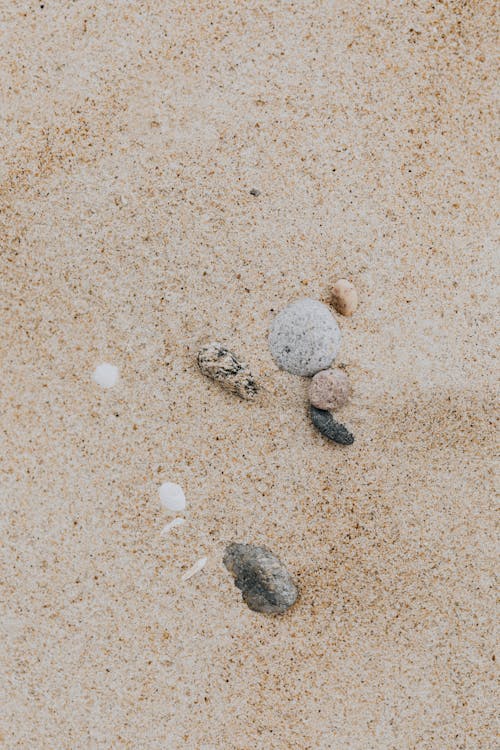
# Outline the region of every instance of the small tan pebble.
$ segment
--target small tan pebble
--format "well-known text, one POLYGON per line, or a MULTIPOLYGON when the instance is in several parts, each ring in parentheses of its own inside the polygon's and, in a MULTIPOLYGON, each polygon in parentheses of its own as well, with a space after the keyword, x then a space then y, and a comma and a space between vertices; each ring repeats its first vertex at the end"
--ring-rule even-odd
POLYGON ((319 372, 312 378, 309 387, 309 402, 315 407, 322 410, 336 411, 347 403, 350 395, 350 386, 348 377, 345 372, 339 369, 328 369, 319 372))
POLYGON ((358 304, 358 296, 354 285, 346 279, 339 279, 334 285, 332 291, 332 303, 337 312, 345 316, 351 316, 357 308, 358 304))
POLYGON ((311 419, 314 425, 321 433, 325 437, 330 440, 342 445, 351 445, 354 441, 354 435, 342 424, 336 421, 329 411, 318 409, 311 405, 310 412, 311 419))

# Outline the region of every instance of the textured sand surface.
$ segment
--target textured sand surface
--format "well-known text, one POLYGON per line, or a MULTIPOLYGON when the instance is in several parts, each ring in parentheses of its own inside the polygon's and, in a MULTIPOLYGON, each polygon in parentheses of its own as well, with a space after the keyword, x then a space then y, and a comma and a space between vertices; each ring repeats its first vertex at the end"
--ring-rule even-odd
POLYGON ((436 2, 229 2, 0 0, 0 108, 1 496, 1 748, 27 750, 491 750, 495 746, 494 577, 493 465, 495 392, 493 251, 495 246, 495 4, 489 0, 436 2), (300 295, 327 301, 332 282, 341 276, 354 279, 361 303, 354 317, 338 320, 344 336, 340 355, 354 387, 353 399, 339 416, 357 436, 349 449, 328 445, 310 424, 305 403, 307 381, 276 369, 266 345, 271 316, 300 295), (223 547, 232 540, 267 545, 283 560, 301 586, 302 597, 284 617, 274 619, 249 611, 222 563, 223 547), (200 375, 194 359, 201 342, 220 340, 247 361, 265 388, 256 403, 241 401, 200 375), (160 531, 170 518, 159 505, 158 488, 164 480, 180 483, 187 495, 186 523, 162 539, 160 531), (92 372, 103 361, 120 367, 120 382, 108 391, 93 383, 92 372), (183 583, 182 574, 204 555, 209 559, 203 571, 183 583))

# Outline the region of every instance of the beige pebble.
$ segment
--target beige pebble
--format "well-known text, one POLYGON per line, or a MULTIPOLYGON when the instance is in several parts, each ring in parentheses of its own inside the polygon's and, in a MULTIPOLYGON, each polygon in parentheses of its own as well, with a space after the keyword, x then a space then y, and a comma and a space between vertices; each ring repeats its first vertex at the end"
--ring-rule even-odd
POLYGON ((334 285, 332 291, 332 302, 337 312, 345 316, 352 316, 358 305, 358 297, 357 292, 353 284, 346 279, 339 279, 334 285))
POLYGON ((350 395, 350 386, 348 377, 341 369, 327 369, 316 374, 311 380, 309 387, 309 400, 312 406, 322 410, 334 411, 340 408, 347 403, 350 395))

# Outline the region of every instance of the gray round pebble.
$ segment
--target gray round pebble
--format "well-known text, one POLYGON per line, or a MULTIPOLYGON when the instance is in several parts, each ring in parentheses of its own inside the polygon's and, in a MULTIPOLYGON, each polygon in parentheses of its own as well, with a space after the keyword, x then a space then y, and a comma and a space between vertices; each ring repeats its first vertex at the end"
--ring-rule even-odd
POLYGON ((305 298, 292 303, 279 313, 272 323, 269 336, 269 344, 272 356, 279 367, 293 374, 304 376, 311 376, 320 371, 330 367, 340 348, 341 334, 335 319, 328 307, 316 300, 305 298))
POLYGON ((289 573, 276 556, 268 548, 248 544, 232 543, 226 548, 223 560, 224 565, 232 574, 235 579, 235 584, 242 592, 243 599, 251 610, 267 614, 283 614, 294 604, 298 596, 298 590, 289 573))
POLYGON ((310 408, 310 413, 313 424, 325 437, 337 443, 344 445, 351 445, 354 441, 354 436, 345 426, 334 419, 330 412, 319 409, 311 405, 310 408))

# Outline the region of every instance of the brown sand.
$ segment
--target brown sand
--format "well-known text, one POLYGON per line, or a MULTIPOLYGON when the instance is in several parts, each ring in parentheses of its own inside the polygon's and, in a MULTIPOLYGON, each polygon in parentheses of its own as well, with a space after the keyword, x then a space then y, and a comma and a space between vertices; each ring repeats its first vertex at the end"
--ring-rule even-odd
POLYGON ((495 745, 493 462, 494 371, 493 330, 495 4, 491 2, 228 2, 135 1, 1 0, 1 332, 2 672, 1 747, 34 750, 289 750, 491 750, 495 745), (337 277, 353 279, 361 302, 354 318, 338 320, 345 335, 339 360, 347 365, 355 394, 341 416, 357 437, 351 448, 330 446, 312 429, 305 411, 306 381, 277 370, 265 344, 272 313, 300 295, 326 300, 337 277), (266 544, 282 557, 301 585, 302 598, 286 616, 274 619, 248 611, 221 561, 224 547, 231 540, 266 544), (242 402, 199 375, 194 361, 198 345, 219 338, 249 361, 266 388, 258 403, 242 402), (183 485, 188 499, 187 523, 163 540, 159 531, 170 518, 158 505, 158 485, 167 479, 183 485), (119 366, 122 380, 108 392, 91 382, 93 368, 105 360, 119 366), (208 566, 185 583, 180 575, 204 555, 208 566))

